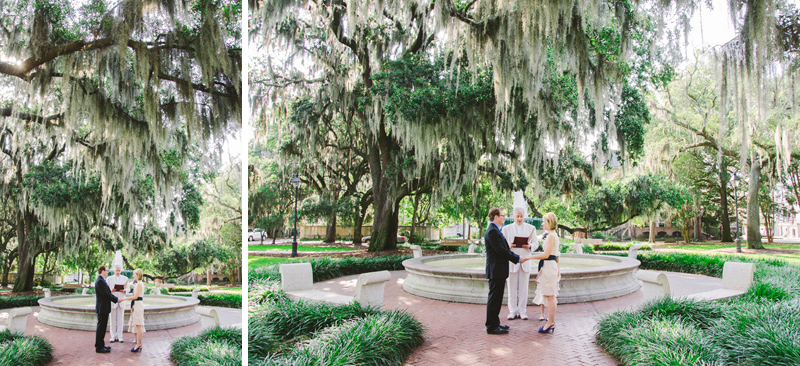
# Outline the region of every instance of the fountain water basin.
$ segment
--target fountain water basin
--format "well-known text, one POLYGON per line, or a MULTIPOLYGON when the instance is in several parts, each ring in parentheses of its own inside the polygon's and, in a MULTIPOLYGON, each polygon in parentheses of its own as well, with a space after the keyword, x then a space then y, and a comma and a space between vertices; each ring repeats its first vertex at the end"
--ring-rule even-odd
MULTIPOLYGON (((422 297, 441 300, 467 303, 486 304, 488 296, 488 281, 485 277, 485 254, 454 254, 423 257, 405 260, 403 264, 408 274, 402 285, 406 292, 422 297)), ((640 265, 638 260, 622 257, 582 254, 571 254, 567 253, 560 256, 561 278, 558 303, 575 303, 602 300, 626 295, 637 291, 642 285, 633 275, 640 265)), ((535 295, 535 272, 531 274, 528 301, 531 306, 535 295)), ((504 303, 507 299, 507 291, 504 292, 504 303)))
MULTIPOLYGON (((97 316, 95 312, 95 295, 69 295, 38 299, 41 309, 37 318, 41 323, 56 327, 76 330, 95 331, 97 323, 97 316)), ((188 297, 157 295, 144 295, 144 305, 145 329, 149 331, 176 328, 192 324, 200 321, 200 315, 195 312, 196 308, 199 304, 199 299, 188 297)), ((124 303, 125 308, 124 323, 124 331, 128 331, 128 323, 130 315, 130 300, 124 303)))

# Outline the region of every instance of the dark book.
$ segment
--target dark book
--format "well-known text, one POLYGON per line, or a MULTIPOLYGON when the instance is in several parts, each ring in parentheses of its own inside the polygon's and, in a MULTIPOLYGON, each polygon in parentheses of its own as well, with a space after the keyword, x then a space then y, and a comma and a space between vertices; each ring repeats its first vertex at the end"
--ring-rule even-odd
POLYGON ((125 285, 123 284, 116 284, 115 286, 114 284, 114 289, 120 291, 124 291, 125 289, 125 285))
POLYGON ((522 237, 516 236, 514 239, 513 243, 513 247, 517 248, 521 248, 524 245, 528 244, 528 237, 522 237))

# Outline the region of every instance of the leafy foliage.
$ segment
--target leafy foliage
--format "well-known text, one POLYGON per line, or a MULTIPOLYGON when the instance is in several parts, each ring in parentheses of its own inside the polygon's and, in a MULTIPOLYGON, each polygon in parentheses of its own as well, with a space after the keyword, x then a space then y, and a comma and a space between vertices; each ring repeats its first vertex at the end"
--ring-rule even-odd
POLYGON ((175 364, 180 366, 199 365, 208 365, 233 366, 242 364, 242 330, 237 328, 214 327, 204 330, 198 336, 189 336, 180 338, 171 344, 170 358, 175 364))

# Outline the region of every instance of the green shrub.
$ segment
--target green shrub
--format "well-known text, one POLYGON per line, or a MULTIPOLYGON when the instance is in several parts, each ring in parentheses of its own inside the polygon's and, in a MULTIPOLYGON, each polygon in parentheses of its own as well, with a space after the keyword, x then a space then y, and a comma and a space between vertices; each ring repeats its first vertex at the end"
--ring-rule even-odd
POLYGON ((182 337, 172 343, 171 348, 170 358, 177 366, 203 365, 226 366, 237 366, 242 364, 242 336, 241 329, 234 328, 214 327, 205 330, 197 336, 191 337, 182 337))
MULTIPOLYGON (((306 258, 294 261, 291 263, 303 262, 307 262, 311 263, 314 277, 314 282, 317 282, 339 277, 369 272, 384 270, 403 270, 402 261, 413 257, 409 255, 395 255, 393 256, 361 257, 337 258, 322 257, 316 258, 306 258)), ((268 279, 280 281, 279 267, 275 265, 273 266, 261 267, 251 270, 248 275, 250 283, 255 283, 268 279)))
POLYGON ((713 334, 718 341, 718 348, 723 350, 728 364, 759 365, 800 365, 800 326, 797 321, 800 317, 800 301, 796 299, 777 303, 764 303, 742 302, 731 307, 723 321, 714 329, 713 334))
POLYGON ((23 295, 21 296, 0 296, 0 309, 3 309, 20 307, 39 306, 38 300, 44 297, 43 295, 23 295))
POLYGON ((200 305, 205 306, 211 306, 233 308, 242 309, 242 294, 224 293, 201 293, 197 295, 200 301, 200 305))
POLYGON ((53 358, 53 347, 46 339, 40 336, 26 336, 5 330, 0 333, 0 365, 17 365, 36 366, 48 364, 53 358))
MULTIPOLYGON (((630 246, 636 244, 640 243, 635 243, 631 243, 623 244, 612 243, 608 243, 600 245, 592 245, 594 252, 609 251, 625 251, 629 250, 630 246)), ((640 251, 649 251, 653 249, 647 244, 640 244, 641 246, 640 251)))
POLYGON ((81 288, 77 288, 73 290, 74 293, 78 295, 80 295, 82 294, 84 289, 87 289, 87 294, 95 294, 95 290, 93 286, 91 287, 81 288))
POLYGON ((171 293, 176 292, 191 292, 196 288, 200 287, 200 292, 207 292, 209 291, 208 287, 204 286, 193 286, 187 287, 175 286, 177 287, 169 288, 165 288, 167 291, 171 293))
POLYGON ((394 310, 380 313, 349 321, 322 330, 311 340, 290 352, 278 354, 256 362, 254 364, 287 365, 402 365, 408 354, 423 343, 423 327, 414 317, 403 311, 394 310))

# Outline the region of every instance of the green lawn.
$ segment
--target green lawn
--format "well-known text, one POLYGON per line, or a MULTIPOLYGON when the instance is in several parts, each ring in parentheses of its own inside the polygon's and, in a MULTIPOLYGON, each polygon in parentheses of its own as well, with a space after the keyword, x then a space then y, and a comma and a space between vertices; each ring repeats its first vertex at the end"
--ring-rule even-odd
MULTIPOLYGON (((297 250, 300 252, 342 252, 358 250, 359 249, 347 248, 336 247, 322 246, 298 246, 297 250)), ((292 249, 291 245, 248 245, 248 251, 291 251, 292 249)))
POLYGON ((288 262, 291 258, 281 257, 269 257, 253 256, 249 256, 248 259, 248 264, 250 269, 261 267, 288 262))
MULTIPOLYGON (((712 250, 726 248, 734 248, 736 245, 722 244, 691 244, 687 245, 669 245, 664 248, 676 249, 697 250, 699 251, 712 250)), ((764 244, 764 247, 770 249, 800 249, 800 244, 764 244)), ((742 247, 746 247, 746 243, 742 242, 742 247)))

